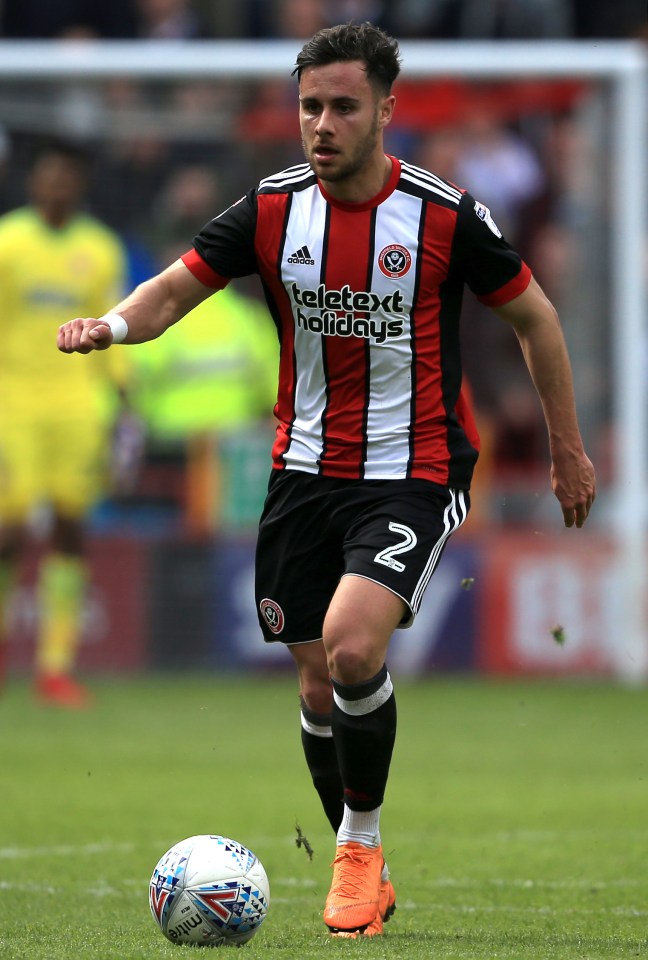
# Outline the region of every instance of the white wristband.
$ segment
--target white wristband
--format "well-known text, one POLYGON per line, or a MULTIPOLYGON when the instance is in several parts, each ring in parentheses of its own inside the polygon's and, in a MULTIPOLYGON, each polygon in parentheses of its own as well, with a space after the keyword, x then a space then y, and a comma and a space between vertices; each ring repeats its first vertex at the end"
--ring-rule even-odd
POLYGON ((98 318, 98 320, 108 325, 111 329, 113 336, 113 344, 117 344, 123 342, 128 333, 128 326, 124 318, 120 314, 111 313, 98 318))

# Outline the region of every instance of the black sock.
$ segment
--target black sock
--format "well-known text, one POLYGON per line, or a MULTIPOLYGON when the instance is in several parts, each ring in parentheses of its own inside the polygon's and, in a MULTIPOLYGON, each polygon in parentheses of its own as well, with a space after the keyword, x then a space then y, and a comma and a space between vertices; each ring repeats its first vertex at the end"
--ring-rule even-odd
POLYGON ((351 810, 368 811, 379 807, 383 801, 396 734, 396 704, 392 684, 385 665, 373 679, 364 683, 353 685, 344 685, 333 679, 334 703, 332 718, 332 729, 344 790, 344 801, 351 810))
POLYGON ((313 783, 321 801, 325 813, 333 829, 337 833, 343 814, 343 792, 342 781, 339 769, 335 744, 331 730, 331 714, 318 714, 308 709, 302 698, 301 703, 302 727, 301 732, 302 745, 313 783))

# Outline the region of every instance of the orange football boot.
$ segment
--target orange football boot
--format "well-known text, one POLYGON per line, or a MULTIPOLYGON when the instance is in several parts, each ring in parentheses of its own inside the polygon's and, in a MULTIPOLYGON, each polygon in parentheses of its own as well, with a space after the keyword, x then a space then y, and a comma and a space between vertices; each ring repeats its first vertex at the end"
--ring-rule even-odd
POLYGON ((383 934, 383 926, 391 917, 396 909, 396 901, 394 888, 387 873, 386 879, 381 879, 378 914, 373 922, 363 931, 363 936, 374 936, 383 934))
POLYGON ((378 913, 375 919, 362 931, 333 932, 332 935, 338 938, 343 938, 355 939, 359 937, 370 936, 379 936, 383 934, 384 923, 388 921, 396 910, 395 892, 385 865, 383 868, 383 878, 381 881, 378 913))
POLYGON ((384 861, 381 847, 371 848, 356 842, 348 842, 338 846, 336 856, 333 863, 333 879, 324 910, 324 922, 334 934, 344 935, 350 933, 362 932, 379 917, 379 907, 381 887, 381 877, 384 861))

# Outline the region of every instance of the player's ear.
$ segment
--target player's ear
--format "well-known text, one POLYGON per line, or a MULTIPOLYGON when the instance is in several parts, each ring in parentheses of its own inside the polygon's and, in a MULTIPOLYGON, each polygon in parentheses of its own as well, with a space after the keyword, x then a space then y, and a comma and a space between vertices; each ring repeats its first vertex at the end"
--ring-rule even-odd
POLYGON ((382 128, 386 127, 391 121, 394 111, 396 100, 395 96, 391 95, 390 96, 382 98, 379 105, 379 111, 378 115, 379 119, 379 126, 382 128))

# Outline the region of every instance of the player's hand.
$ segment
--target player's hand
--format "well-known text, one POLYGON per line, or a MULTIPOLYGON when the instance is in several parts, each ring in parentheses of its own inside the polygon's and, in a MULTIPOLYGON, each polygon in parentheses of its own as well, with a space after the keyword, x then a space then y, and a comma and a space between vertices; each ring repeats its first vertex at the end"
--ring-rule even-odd
POLYGON ((76 353, 87 354, 94 350, 104 350, 111 346, 113 341, 113 334, 111 328, 106 322, 91 318, 76 318, 59 327, 57 337, 57 348, 64 353, 76 353))
POLYGON ((552 488, 561 506, 565 526, 581 528, 587 519, 596 495, 595 474, 593 465, 583 452, 578 456, 560 458, 554 457, 551 469, 552 488))

